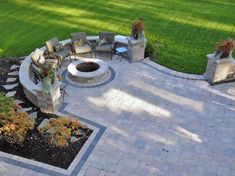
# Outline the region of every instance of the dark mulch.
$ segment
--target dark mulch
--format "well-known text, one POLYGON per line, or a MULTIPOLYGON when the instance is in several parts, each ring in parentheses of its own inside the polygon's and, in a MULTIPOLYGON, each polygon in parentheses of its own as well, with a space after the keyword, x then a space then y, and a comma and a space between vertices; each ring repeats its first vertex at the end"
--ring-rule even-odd
MULTIPOLYGON (((45 163, 55 166, 67 169, 82 147, 93 131, 89 129, 82 129, 83 137, 80 138, 80 140, 74 143, 69 143, 68 147, 61 148, 52 146, 41 136, 37 130, 37 126, 41 123, 42 120, 46 118, 48 119, 57 117, 56 115, 50 114, 42 113, 39 108, 35 106, 29 101, 27 99, 24 93, 21 84, 12 90, 17 91, 16 96, 15 94, 14 99, 18 99, 24 101, 24 103, 20 105, 25 108, 26 107, 33 107, 33 111, 38 113, 38 116, 35 122, 35 128, 27 133, 26 139, 24 141, 21 145, 12 145, 4 141, 0 141, 0 151, 16 155, 45 163)), ((4 73, 0 74, 0 92, 8 92, 1 86, 5 84, 7 78, 7 74, 10 70, 11 65, 15 64, 20 65, 15 61, 11 62, 1 59, 0 60, 0 67, 5 68, 4 73)))
MULTIPOLYGON (((0 85, 2 85, 6 82, 7 76, 7 74, 11 66, 10 65, 6 60, 2 59, 0 59, 0 85)), ((1 87, 0 90, 1 92, 1 87)))
MULTIPOLYGON (((0 141, 0 150, 4 152, 9 153, 27 158, 49 164, 55 166, 67 169, 82 147, 92 132, 92 130, 88 129, 83 129, 83 132, 85 137, 81 138, 78 142, 74 143, 70 143, 68 147, 61 148, 57 147, 54 147, 47 142, 38 132, 36 128, 33 130, 28 132, 26 138, 22 144, 23 145, 11 145, 8 143, 4 141, 0 141)), ((41 119, 45 118, 45 114, 40 114, 41 119)), ((51 118, 51 115, 47 115, 47 117, 51 118)))

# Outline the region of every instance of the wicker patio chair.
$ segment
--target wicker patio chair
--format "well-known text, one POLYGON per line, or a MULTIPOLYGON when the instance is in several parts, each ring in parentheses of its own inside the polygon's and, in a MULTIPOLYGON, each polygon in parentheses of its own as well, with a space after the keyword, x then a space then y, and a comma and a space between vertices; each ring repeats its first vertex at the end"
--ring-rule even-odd
POLYGON ((110 54, 111 59, 112 61, 112 57, 113 51, 115 47, 115 33, 113 32, 100 32, 99 35, 99 39, 96 44, 95 51, 95 58, 96 56, 96 52, 109 52, 110 54))
POLYGON ((61 43, 60 44, 58 38, 53 38, 51 39, 46 42, 46 46, 48 53, 48 57, 50 57, 52 55, 57 56, 59 60, 59 65, 60 65, 62 60, 68 56, 70 55, 70 50, 66 49, 61 43))

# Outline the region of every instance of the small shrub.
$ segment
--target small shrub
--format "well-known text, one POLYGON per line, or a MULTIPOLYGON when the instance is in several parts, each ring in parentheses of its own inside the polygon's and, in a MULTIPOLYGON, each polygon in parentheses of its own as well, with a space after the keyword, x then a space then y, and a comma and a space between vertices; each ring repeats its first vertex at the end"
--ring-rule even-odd
POLYGON ((8 58, 8 62, 13 65, 19 65, 20 63, 20 62, 19 58, 8 58))
POLYGON ((12 99, 7 97, 5 97, 1 92, 0 97, 0 139, 2 139, 6 141, 11 144, 21 144, 24 140, 28 130, 34 128, 34 120, 30 119, 28 114, 25 112, 18 112, 18 108, 22 108, 18 105, 14 104, 12 99))
POLYGON ((0 92, 0 113, 6 115, 10 115, 10 110, 16 107, 17 106, 13 103, 13 99, 5 96, 3 92, 0 92))
POLYGON ((84 125, 80 124, 79 120, 77 120, 67 117, 60 117, 56 118, 51 118, 47 124, 42 128, 39 129, 40 134, 41 134, 46 138, 50 137, 49 138, 49 143, 57 147, 64 147, 68 146, 68 143, 70 139, 72 134, 74 134, 75 131, 79 130, 79 128, 85 129, 88 128, 84 125))
POLYGON ((152 60, 157 58, 158 56, 157 49, 155 48, 157 48, 154 44, 153 42, 149 41, 148 41, 146 45, 145 53, 145 57, 150 57, 152 60))

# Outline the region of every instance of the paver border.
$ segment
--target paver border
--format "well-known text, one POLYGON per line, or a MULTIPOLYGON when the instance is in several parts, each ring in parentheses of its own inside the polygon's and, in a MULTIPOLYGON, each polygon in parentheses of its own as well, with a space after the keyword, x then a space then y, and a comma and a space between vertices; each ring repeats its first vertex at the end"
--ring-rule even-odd
MULTIPOLYGON (((58 170, 64 170, 63 173, 52 170, 50 170, 44 167, 41 167, 42 163, 44 165, 49 165, 36 161, 32 160, 33 164, 35 162, 39 164, 39 165, 30 164, 24 161, 22 161, 26 158, 15 155, 9 154, 4 152, 0 152, 1 156, 0 157, 0 161, 10 164, 27 169, 37 172, 54 176, 76 176, 80 171, 83 166, 91 153, 104 133, 106 129, 106 127, 97 123, 87 119, 66 111, 65 108, 68 104, 69 103, 63 103, 61 108, 58 111, 58 113, 66 114, 70 116, 78 117, 80 121, 94 127, 98 129, 98 131, 95 136, 94 138, 85 151, 76 165, 71 171, 72 172, 68 173, 65 172, 67 171, 69 172, 70 167, 66 170, 58 167, 53 166, 51 167, 58 168, 58 170), (9 156, 14 156, 12 157, 7 157, 9 156)), ((74 161, 77 158, 75 157, 74 161)), ((83 146, 81 150, 82 150, 84 146, 83 146)), ((79 154, 80 153, 76 154, 79 155, 79 154)), ((29 159, 27 159, 27 160, 31 160, 29 159)))
POLYGON ((169 68, 163 66, 157 63, 150 60, 150 58, 146 58, 143 60, 139 62, 144 65, 152 68, 160 72, 168 75, 171 76, 183 79, 195 80, 204 81, 206 80, 204 76, 205 75, 190 74, 176 71, 169 68))

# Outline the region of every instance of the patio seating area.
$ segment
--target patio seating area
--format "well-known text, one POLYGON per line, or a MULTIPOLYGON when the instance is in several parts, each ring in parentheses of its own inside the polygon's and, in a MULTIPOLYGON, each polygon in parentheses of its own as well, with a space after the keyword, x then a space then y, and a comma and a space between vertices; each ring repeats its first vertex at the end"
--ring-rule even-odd
MULTIPOLYGON (((15 172, 14 167, 19 171, 20 175, 92 176, 138 176, 153 175, 196 176, 201 175, 232 176, 235 170, 234 130, 235 94, 234 82, 224 83, 235 79, 235 64, 232 54, 235 42, 229 38, 219 43, 216 52, 208 55, 208 65, 205 75, 188 74, 175 71, 156 64, 149 57, 145 58, 147 40, 142 30, 142 33, 133 33, 133 37, 117 35, 113 32, 100 32, 98 36, 87 36, 85 32, 72 33, 69 39, 61 41, 56 37, 46 41, 44 46, 36 49, 30 54, 22 59, 20 64, 11 66, 7 75, 9 77, 3 86, 6 93, 6 101, 12 102, 7 97, 17 98, 17 103, 11 110, 22 118, 27 128, 23 130, 38 130, 31 133, 24 132, 21 137, 8 139, 6 135, 1 138, 11 142, 15 140, 30 141, 26 146, 17 144, 20 148, 5 147, 7 143, 0 143, 0 158, 2 169, 0 175, 12 176, 15 172), (22 147, 32 147, 32 152, 21 152, 22 147), (20 107, 26 102, 30 107, 20 107), (14 89, 20 91, 24 96, 18 94, 14 89), (18 75, 17 79, 10 77, 18 75), (229 50, 223 49, 228 46, 229 50), (12 80, 17 83, 11 84, 12 80), (49 149, 43 151, 45 147, 49 149)), ((0 129, 11 131, 18 129, 12 124, 0 129)), ((5 94, 0 94, 1 99, 5 94)))
MULTIPOLYGON (((96 131, 91 139, 87 144, 82 153, 86 152, 83 162, 79 159, 66 170, 31 161, 20 157, 17 158, 17 162, 21 163, 20 167, 15 161, 16 157, 10 157, 6 154, 2 155, 8 159, 8 163, 2 162, 3 168, 0 173, 9 176, 14 175, 16 168, 21 175, 68 175, 91 176, 109 175, 113 176, 136 175, 134 176, 153 175, 168 175, 171 173, 176 176, 189 175, 221 175, 232 176, 234 171, 234 142, 233 138, 235 121, 234 116, 235 94, 234 83, 223 84, 216 86, 210 86, 199 76, 178 74, 156 64, 148 59, 138 62, 131 63, 127 60, 118 60, 118 55, 114 55, 112 60, 110 60, 109 54, 98 53, 97 58, 102 58, 115 72, 115 78, 110 82, 103 85, 86 88, 67 83, 66 92, 61 106, 56 113, 61 114, 69 114, 92 126, 96 131), (89 147, 90 143, 93 147, 89 147)), ((63 63, 68 65, 71 61, 65 59, 63 63)), ((90 57, 88 52, 84 57, 90 57)), ((26 63, 24 59, 21 68, 26 63)), ((66 69, 65 65, 60 69, 66 69)))

